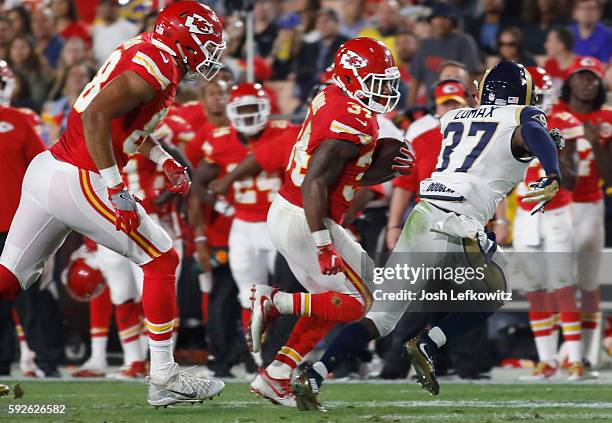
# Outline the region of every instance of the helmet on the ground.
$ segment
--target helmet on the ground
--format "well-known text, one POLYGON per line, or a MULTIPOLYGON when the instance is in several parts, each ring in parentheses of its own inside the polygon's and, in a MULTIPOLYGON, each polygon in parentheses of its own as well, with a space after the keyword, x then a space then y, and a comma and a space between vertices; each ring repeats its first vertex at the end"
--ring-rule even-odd
POLYGON ((78 301, 88 302, 100 295, 104 290, 106 285, 105 280, 100 270, 89 265, 84 258, 78 258, 70 263, 63 281, 67 291, 72 298, 78 301))

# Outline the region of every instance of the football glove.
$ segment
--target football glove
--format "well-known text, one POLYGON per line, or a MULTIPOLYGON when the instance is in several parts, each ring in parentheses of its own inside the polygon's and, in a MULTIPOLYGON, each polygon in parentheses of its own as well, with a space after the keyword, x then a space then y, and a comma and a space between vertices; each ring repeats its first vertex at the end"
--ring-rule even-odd
POLYGON ((332 243, 322 246, 318 246, 318 259, 320 267, 322 274, 327 275, 334 275, 342 271, 343 271, 343 261, 341 257, 335 249, 332 243))
POLYGON ((171 192, 185 195, 189 190, 191 183, 191 181, 186 168, 173 159, 167 159, 162 166, 163 170, 169 182, 165 185, 171 192))
POLYGON ((137 208, 136 199, 132 196, 123 183, 122 183, 112 188, 107 188, 110 201, 114 210, 115 216, 115 226, 117 231, 122 230, 122 224, 123 226, 123 230, 127 233, 134 231, 138 228, 140 222, 137 208))
POLYGON ((411 174, 416 160, 416 155, 412 145, 408 139, 404 139, 402 147, 400 148, 398 156, 395 157, 391 169, 395 172, 396 176, 407 175, 411 174))
POLYGON ((565 147, 565 139, 560 130, 556 128, 552 128, 548 133, 551 137, 558 150, 563 150, 565 147))
POLYGON ((533 203, 537 203, 531 212, 531 216, 538 212, 544 212, 545 205, 554 198, 558 191, 560 186, 558 177, 544 177, 529 185, 529 190, 521 201, 526 204, 533 203))

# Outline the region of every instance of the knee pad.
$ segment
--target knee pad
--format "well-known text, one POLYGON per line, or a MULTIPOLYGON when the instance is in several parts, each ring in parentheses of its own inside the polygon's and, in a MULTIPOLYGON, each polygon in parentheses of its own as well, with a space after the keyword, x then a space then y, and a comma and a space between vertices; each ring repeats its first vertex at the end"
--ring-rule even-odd
POLYGON ((141 266, 145 276, 152 275, 171 275, 174 277, 176 269, 179 264, 179 256, 176 249, 172 248, 165 252, 160 256, 145 264, 141 266))

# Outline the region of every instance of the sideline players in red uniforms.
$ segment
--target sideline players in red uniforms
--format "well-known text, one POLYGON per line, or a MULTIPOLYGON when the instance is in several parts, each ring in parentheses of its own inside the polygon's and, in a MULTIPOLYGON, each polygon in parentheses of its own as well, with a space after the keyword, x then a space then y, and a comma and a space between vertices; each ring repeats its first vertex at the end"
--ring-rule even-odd
POLYGON ((377 114, 393 110, 399 98, 398 90, 399 72, 388 49, 381 43, 369 38, 356 38, 345 43, 337 52, 333 74, 334 84, 321 91, 312 102, 294 148, 284 183, 268 214, 268 228, 273 244, 285 257, 294 275, 310 293, 284 293, 264 285, 253 285, 251 331, 252 351, 260 351, 262 335, 268 323, 280 314, 292 314, 301 316, 286 343, 269 366, 261 372, 251 384, 251 390, 259 395, 286 406, 297 406, 289 381, 291 372, 337 322, 349 322, 360 318, 373 301, 367 283, 373 262, 362 266, 362 259, 367 255, 361 246, 340 225, 358 186, 379 181, 368 180, 367 173, 378 136, 377 114))
MULTIPOLYGON (((246 331, 250 317, 250 288, 253 283, 267 284, 274 267, 276 251, 269 237, 266 222, 268 210, 282 183, 282 171, 278 169, 269 173, 263 170, 255 174, 233 181, 230 192, 235 211, 229 238, 229 262, 233 277, 239 289, 239 298, 243 312, 243 323, 246 331)), ((232 89, 227 109, 231 127, 220 128, 214 131, 210 140, 206 160, 220 169, 219 176, 223 177, 241 162, 246 156, 260 145, 269 144, 271 140, 281 137, 295 141, 299 128, 286 121, 269 121, 270 105, 269 99, 259 84, 242 83, 232 89)))
MULTIPOLYGON (((606 97, 606 91, 603 80, 603 66, 595 57, 582 57, 569 71, 569 76, 562 88, 560 100, 553 108, 553 112, 569 112, 584 124, 584 136, 579 139, 575 146, 579 158, 576 187, 573 196, 575 248, 580 253, 578 257, 578 283, 581 293, 581 301, 582 323, 585 343, 584 356, 594 364, 598 362, 599 342, 598 335, 601 322, 599 280, 601 254, 604 244, 604 209, 602 181, 609 187, 612 183, 612 109, 604 105, 606 97)), ((608 348, 612 350, 612 331, 606 334, 608 348)))
POLYGON ((151 374, 148 391, 148 403, 155 406, 198 401, 220 393, 224 386, 222 382, 198 378, 179 371, 173 357, 171 336, 175 312, 175 270, 178 264, 178 256, 168 235, 136 202, 123 183, 120 172, 131 154, 140 153, 162 166, 172 190, 186 194, 190 184, 185 168, 177 163, 149 136, 172 102, 179 82, 185 74, 197 72, 210 80, 221 66, 219 59, 224 47, 221 22, 210 8, 194 2, 178 2, 170 5, 159 14, 155 33, 144 33, 116 49, 78 98, 68 119, 67 128, 51 151, 38 154, 29 167, 24 180, 22 198, 0 261, 0 296, 10 300, 34 282, 40 273, 42 264, 61 244, 70 231, 74 230, 123 255, 142 267, 144 274, 143 304, 151 351, 151 374))
POLYGON ((555 265, 542 266, 541 256, 537 254, 525 254, 522 267, 525 277, 527 296, 530 306, 529 317, 539 359, 538 363, 532 374, 523 376, 522 380, 544 380, 554 375, 558 367, 556 360, 558 339, 555 329, 554 310, 559 312, 562 331, 569 357, 569 380, 580 380, 584 372, 582 361, 580 314, 576 303, 573 253, 574 249, 574 232, 571 206, 572 194, 576 180, 576 165, 573 152, 576 144, 583 135, 583 124, 570 113, 562 111, 550 111, 550 97, 554 96, 551 78, 543 68, 528 68, 534 82, 541 109, 548 114, 548 129, 557 128, 570 146, 559 153, 559 161, 563 175, 563 183, 554 199, 546 205, 546 212, 532 215, 533 206, 522 201, 530 186, 546 174, 537 158, 531 161, 526 173, 525 180, 517 186, 516 192, 519 206, 513 225, 513 243, 515 251, 526 253, 542 252, 551 254, 549 262, 555 265))

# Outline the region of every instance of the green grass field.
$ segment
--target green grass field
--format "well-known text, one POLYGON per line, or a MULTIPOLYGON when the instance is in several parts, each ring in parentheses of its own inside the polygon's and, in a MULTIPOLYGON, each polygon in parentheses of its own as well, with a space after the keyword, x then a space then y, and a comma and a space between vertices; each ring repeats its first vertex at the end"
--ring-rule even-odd
MULTIPOLYGON (((17 401, 11 396, 0 398, 0 421, 8 421, 127 422, 302 422, 361 422, 431 421, 484 422, 508 422, 538 420, 548 420, 557 422, 594 421, 612 421, 612 385, 564 384, 547 385, 483 384, 443 384, 440 396, 432 398, 412 384, 327 384, 322 395, 329 412, 301 412, 280 407, 258 398, 247 391, 247 385, 242 383, 228 384, 222 396, 201 405, 185 405, 156 409, 147 405, 145 399, 145 386, 141 384, 114 382, 20 382, 25 395, 17 401), (62 415, 15 415, 8 412, 9 404, 64 404, 67 412, 62 415)), ((14 386, 14 382, 7 382, 10 387, 14 386)))

